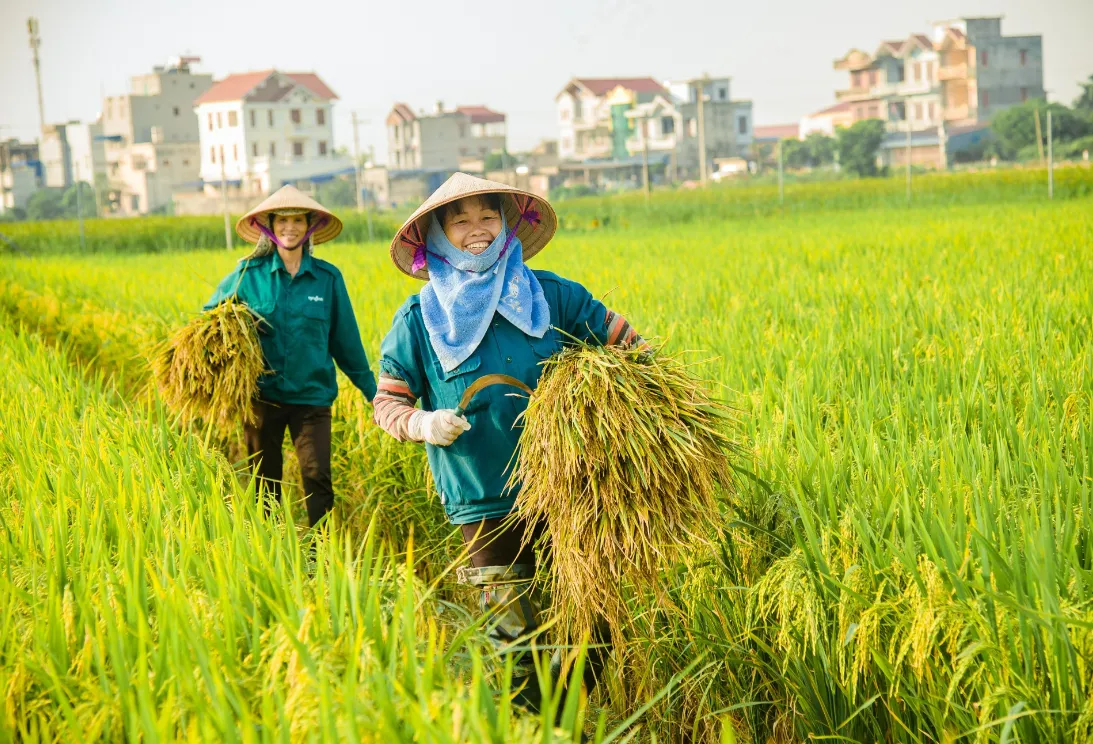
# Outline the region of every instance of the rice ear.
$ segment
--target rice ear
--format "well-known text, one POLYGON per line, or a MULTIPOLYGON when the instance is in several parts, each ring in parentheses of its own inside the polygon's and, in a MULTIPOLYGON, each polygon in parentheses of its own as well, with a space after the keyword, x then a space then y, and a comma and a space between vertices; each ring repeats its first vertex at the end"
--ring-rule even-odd
POLYGON ((605 622, 617 647, 633 629, 627 602, 635 596, 650 598, 663 609, 672 609, 660 580, 666 572, 723 526, 717 498, 735 491, 729 457, 738 449, 731 437, 736 413, 712 396, 713 385, 695 378, 680 357, 609 347, 575 345, 551 358, 522 418, 523 433, 510 483, 522 484, 516 510, 530 523, 542 523, 552 549, 548 580, 559 644, 576 643, 605 622))
POLYGON ((247 423, 253 423, 253 400, 257 397, 259 377, 267 372, 257 332, 260 319, 243 303, 233 297, 203 313, 178 330, 162 343, 153 355, 151 365, 159 392, 167 407, 187 422, 200 421, 223 428, 231 427, 240 419, 247 423))

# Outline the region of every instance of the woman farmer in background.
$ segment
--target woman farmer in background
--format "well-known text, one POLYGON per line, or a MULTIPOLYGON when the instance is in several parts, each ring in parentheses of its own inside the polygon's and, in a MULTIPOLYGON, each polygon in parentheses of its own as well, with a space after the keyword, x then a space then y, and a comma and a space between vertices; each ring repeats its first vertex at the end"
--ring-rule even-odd
MULTIPOLYGON (((490 636, 500 648, 537 629, 539 607, 531 586, 536 557, 532 546, 523 548, 525 524, 505 518, 513 511, 518 489, 508 487, 509 466, 522 430, 515 424, 528 403, 511 388, 496 385, 480 391, 460 417, 455 411, 464 392, 478 377, 498 373, 515 377, 534 390, 539 380, 543 362, 571 339, 628 346, 643 343, 622 317, 609 310, 579 284, 546 271, 528 269, 524 262, 544 248, 556 230, 556 214, 545 200, 510 186, 457 173, 438 189, 405 223, 391 244, 391 256, 399 271, 428 282, 398 310, 381 350, 379 391, 375 399, 375 422, 398 439, 424 442, 437 490, 450 522, 461 527, 473 567, 460 572, 462 580, 481 588, 483 607, 494 613, 490 636)), ((591 687, 602 664, 602 653, 590 654, 585 680, 591 687)), ((518 701, 536 708, 538 684, 531 680, 518 701)), ((520 675, 532 674, 531 660, 525 656, 517 662, 520 675)))
POLYGON ((332 509, 334 498, 331 476, 331 406, 338 393, 334 361, 370 401, 376 393, 376 384, 365 353, 343 276, 335 266, 312 255, 313 246, 334 239, 343 227, 339 219, 293 187, 285 185, 238 221, 236 231, 242 239, 257 245, 219 285, 204 309, 209 309, 235 295, 262 319, 259 335, 268 373, 259 379, 259 399, 255 401, 255 423, 245 425, 245 440, 249 456, 256 465, 259 486, 279 501, 283 471, 282 445, 286 426, 291 434, 301 471, 309 520, 312 527, 332 509))

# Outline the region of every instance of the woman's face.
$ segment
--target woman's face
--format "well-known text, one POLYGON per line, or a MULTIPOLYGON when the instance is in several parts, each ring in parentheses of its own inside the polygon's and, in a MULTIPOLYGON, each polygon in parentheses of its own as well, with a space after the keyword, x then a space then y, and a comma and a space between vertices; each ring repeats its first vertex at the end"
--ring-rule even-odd
POLYGON ((466 198, 455 203, 454 207, 445 213, 443 227, 446 236, 453 246, 473 255, 479 255, 488 248, 501 231, 501 214, 479 198, 466 198))
POLYGON ((271 228, 274 234, 283 246, 290 249, 298 247, 307 231, 308 227, 306 214, 286 215, 276 215, 272 216, 271 228))

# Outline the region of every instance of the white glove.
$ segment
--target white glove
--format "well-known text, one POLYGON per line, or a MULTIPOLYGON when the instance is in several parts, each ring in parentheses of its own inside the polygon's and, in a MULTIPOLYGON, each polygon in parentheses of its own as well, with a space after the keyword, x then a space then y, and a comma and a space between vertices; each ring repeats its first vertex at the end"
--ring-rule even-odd
POLYGON ((424 441, 434 445, 444 447, 450 445, 465 431, 470 430, 471 426, 468 420, 461 416, 456 416, 454 410, 447 409, 428 412, 419 410, 412 414, 408 423, 408 435, 411 440, 420 442, 424 441))

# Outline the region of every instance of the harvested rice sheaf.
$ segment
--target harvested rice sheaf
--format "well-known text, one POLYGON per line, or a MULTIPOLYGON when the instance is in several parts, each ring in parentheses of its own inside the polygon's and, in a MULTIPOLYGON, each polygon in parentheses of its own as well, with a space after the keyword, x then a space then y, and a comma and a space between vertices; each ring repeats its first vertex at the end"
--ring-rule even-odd
POLYGON ((729 458, 736 449, 731 436, 736 420, 734 412, 711 394, 712 385, 695 377, 681 357, 661 354, 652 355, 614 347, 574 346, 548 360, 545 371, 524 415, 521 446, 512 479, 523 484, 516 507, 526 520, 543 524, 551 546, 549 589, 559 639, 568 643, 595 636, 594 629, 603 620, 618 643, 628 627, 626 595, 635 591, 658 600, 666 599, 657 579, 696 546, 706 543, 721 527, 717 497, 734 489, 729 458))
POLYGON ((259 377, 264 373, 264 361, 258 334, 258 325, 261 321, 246 305, 234 299, 229 299, 211 310, 204 312, 174 333, 156 352, 152 360, 152 368, 161 397, 169 408, 187 421, 199 420, 222 427, 230 427, 241 419, 247 422, 253 421, 253 400, 257 394, 259 377))

